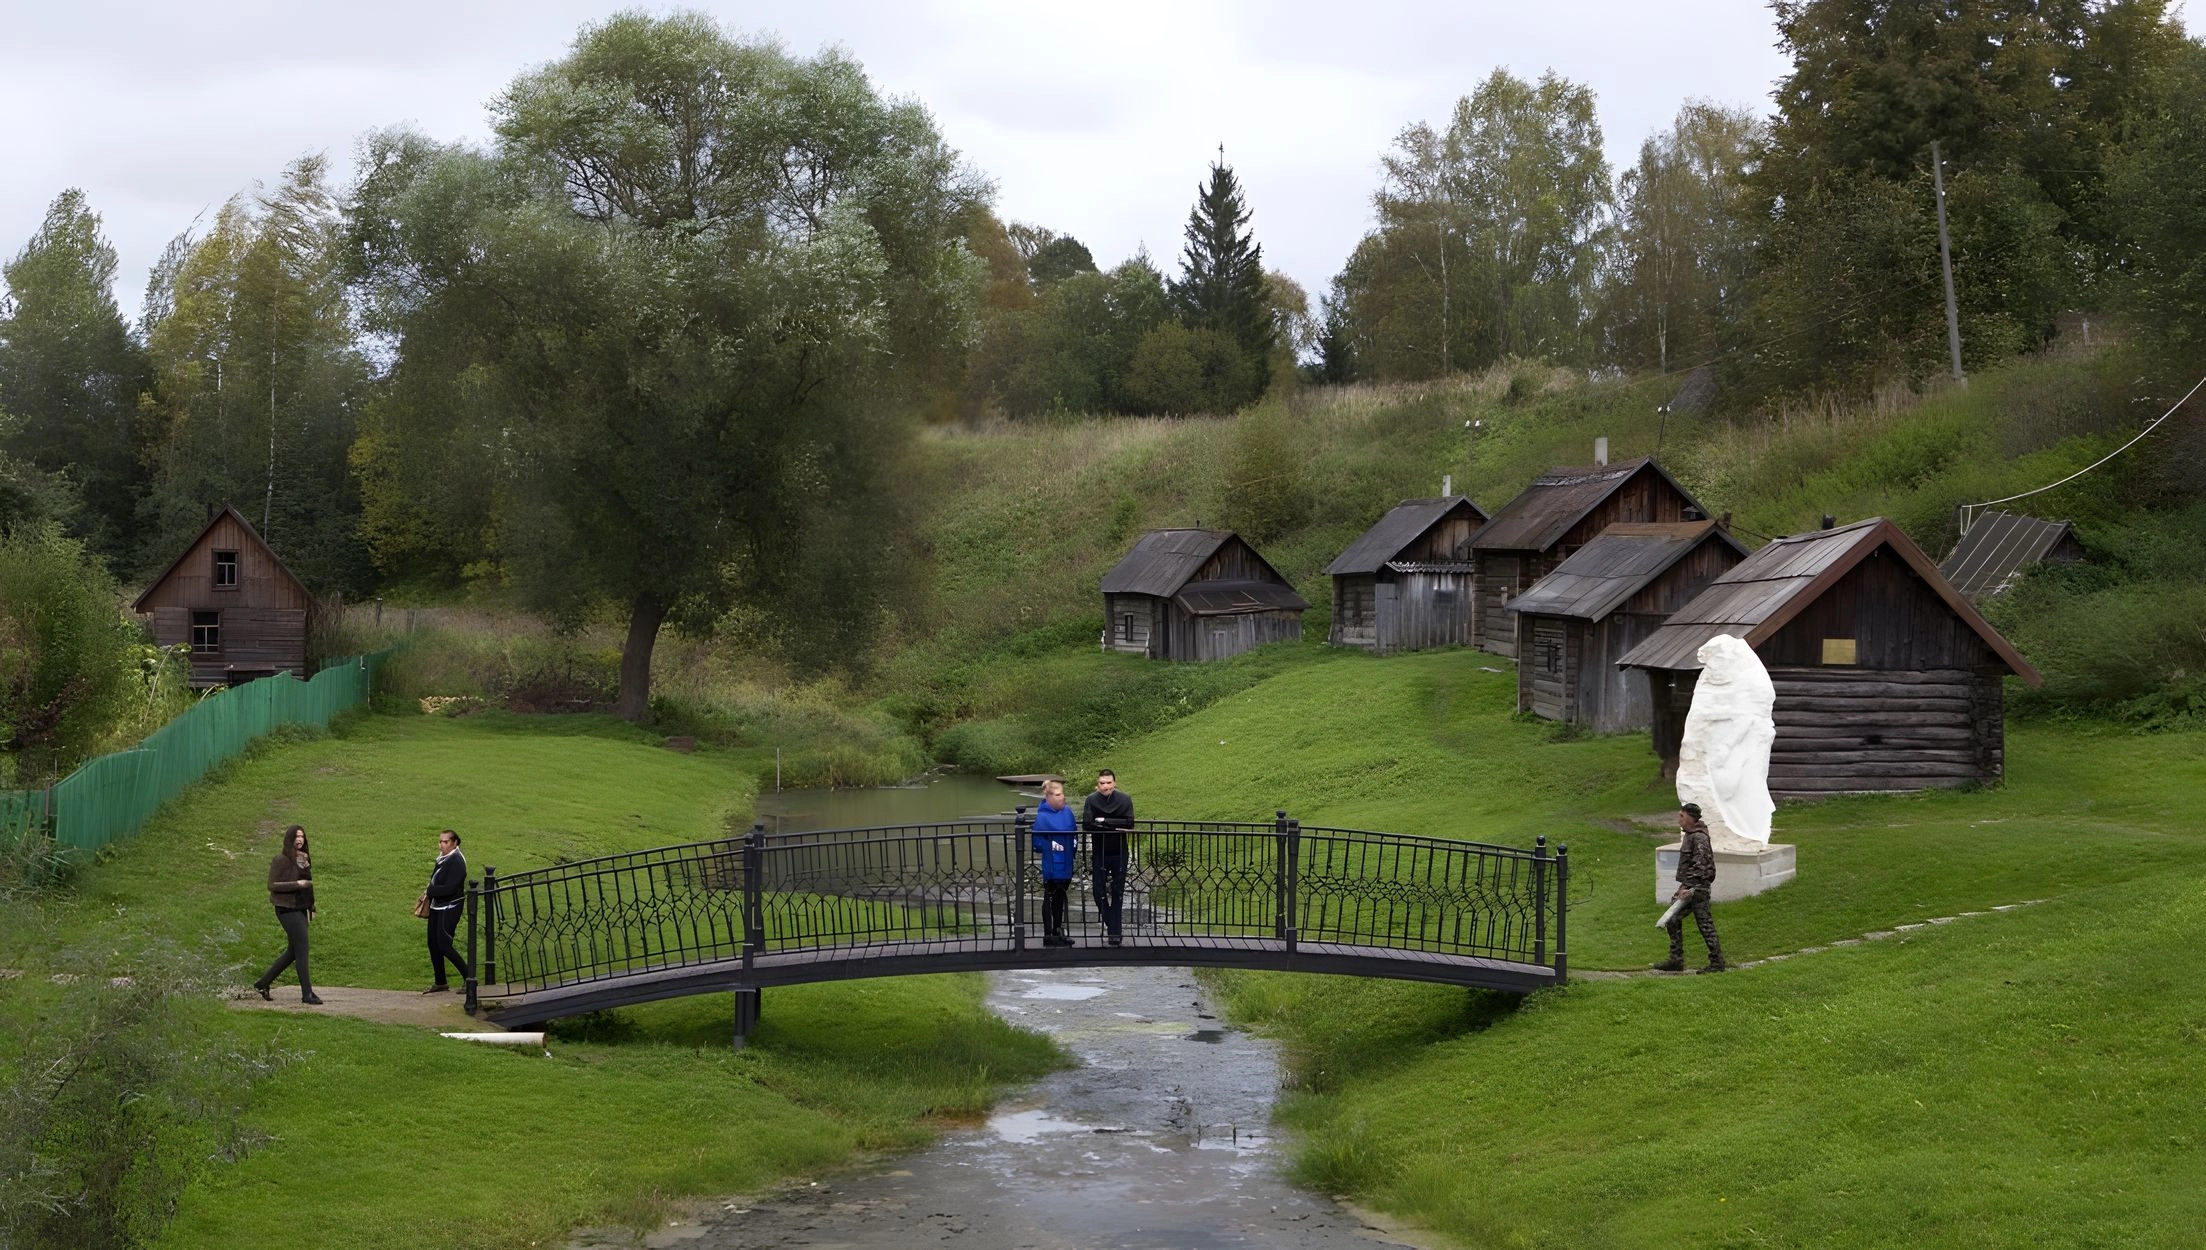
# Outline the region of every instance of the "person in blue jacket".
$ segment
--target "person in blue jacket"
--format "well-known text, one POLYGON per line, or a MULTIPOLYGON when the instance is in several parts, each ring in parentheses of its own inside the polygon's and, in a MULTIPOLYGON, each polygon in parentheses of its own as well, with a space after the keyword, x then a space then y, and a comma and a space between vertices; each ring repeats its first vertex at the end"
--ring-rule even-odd
POLYGON ((1063 783, 1052 780, 1044 783, 1042 805, 1036 809, 1032 827, 1032 847, 1039 854, 1044 892, 1043 900, 1044 946, 1072 946, 1068 930, 1068 897, 1077 845, 1078 818, 1067 804, 1063 783))

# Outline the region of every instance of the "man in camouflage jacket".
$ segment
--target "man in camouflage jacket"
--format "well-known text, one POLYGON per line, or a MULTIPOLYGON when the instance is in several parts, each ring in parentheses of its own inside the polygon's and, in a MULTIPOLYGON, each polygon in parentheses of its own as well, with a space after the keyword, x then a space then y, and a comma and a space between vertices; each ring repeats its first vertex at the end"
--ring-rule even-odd
MULTIPOLYGON (((1711 914, 1711 890, 1717 873, 1709 833, 1697 804, 1685 803, 1678 812, 1681 832, 1675 899, 1686 899, 1710 958, 1702 972, 1722 972, 1728 969, 1711 914)), ((1684 971, 1683 912, 1668 920, 1669 958, 1653 966, 1656 971, 1684 971)))

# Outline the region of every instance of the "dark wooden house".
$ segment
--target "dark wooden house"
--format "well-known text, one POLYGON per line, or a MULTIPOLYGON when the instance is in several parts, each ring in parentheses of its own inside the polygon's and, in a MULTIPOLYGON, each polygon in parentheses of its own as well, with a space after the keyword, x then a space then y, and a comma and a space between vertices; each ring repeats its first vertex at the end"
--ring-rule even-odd
POLYGON ((203 688, 232 684, 285 671, 305 677, 309 618, 316 604, 312 595, 236 509, 226 506, 214 515, 202 531, 133 604, 134 612, 151 615, 157 645, 190 645, 191 686, 203 688))
POLYGON ((2046 520, 1996 511, 1977 516, 1952 552, 1941 562, 1940 571, 1964 597, 1978 601, 2000 593, 2036 563, 2076 563, 2086 556, 2070 522, 2046 520))
POLYGON ((1518 709, 1552 720, 1583 724, 1598 732, 1610 733, 1649 728, 1653 714, 1645 671, 1618 668, 1616 662, 1716 579, 1746 558, 1746 548, 1711 520, 1689 522, 1621 523, 1610 526, 1507 606, 1519 618, 1518 709))
POLYGON ((1504 656, 1517 656, 1518 615, 1508 611, 1509 603, 1612 524, 1676 522, 1706 517, 1706 512, 1673 478, 1649 457, 1609 465, 1557 468, 1541 476, 1490 520, 1473 539, 1479 647, 1504 656))
POLYGON ((1721 576, 1618 662, 1648 672, 1653 709, 1653 746, 1672 774, 1699 667, 1697 648, 1720 632, 1740 637, 1755 649, 1774 682, 1776 734, 1768 782, 1774 796, 1797 798, 1841 792, 1907 791, 1996 781, 2003 776, 2003 677, 2015 674, 2035 686, 2043 679, 1950 584, 1914 542, 1888 520, 1874 518, 1845 526, 1779 538, 1721 576))
POLYGON ((1104 645, 1109 650, 1173 660, 1221 660, 1267 642, 1300 640, 1306 602, 1260 554, 1230 530, 1170 529, 1146 533, 1101 582, 1106 617, 1104 645))
POLYGON ((1488 518, 1468 497, 1447 496, 1401 502, 1354 542, 1325 570, 1333 579, 1331 645, 1361 647, 1381 654, 1447 645, 1469 645, 1474 641, 1475 601, 1471 539, 1488 518))

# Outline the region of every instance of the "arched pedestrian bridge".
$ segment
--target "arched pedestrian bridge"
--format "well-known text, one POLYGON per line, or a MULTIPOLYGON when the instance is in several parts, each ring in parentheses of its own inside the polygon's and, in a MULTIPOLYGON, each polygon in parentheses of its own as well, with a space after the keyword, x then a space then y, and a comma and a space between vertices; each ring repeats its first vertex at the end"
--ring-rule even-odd
POLYGON ((749 1032, 761 987, 887 975, 1119 965, 1212 966, 1365 975, 1525 992, 1559 982, 1566 974, 1567 847, 1522 849, 1440 838, 1304 826, 1281 813, 1270 823, 1138 822, 1130 834, 1122 945, 1106 945, 1087 892, 1086 837, 1074 874, 1071 947, 1042 945, 1040 878, 1023 810, 1017 818, 772 835, 766 833, 591 859, 502 876, 489 869, 468 896, 471 1010, 480 996, 501 1026, 515 1027, 602 1009, 705 993, 736 992, 738 1039, 749 1032))

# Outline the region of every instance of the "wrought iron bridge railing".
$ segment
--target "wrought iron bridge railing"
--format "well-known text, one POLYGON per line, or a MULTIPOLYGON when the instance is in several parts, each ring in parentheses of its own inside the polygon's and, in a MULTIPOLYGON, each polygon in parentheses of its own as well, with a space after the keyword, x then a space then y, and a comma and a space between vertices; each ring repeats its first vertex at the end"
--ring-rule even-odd
POLYGON ((614 855, 500 876, 488 868, 468 896, 469 999, 498 998, 513 1019, 537 1019, 688 993, 897 973, 1109 963, 1189 963, 1363 973, 1525 990, 1566 976, 1568 847, 1523 849, 1449 839, 1301 825, 1282 813, 1267 823, 1141 821, 1128 832, 1123 945, 1105 946, 1089 889, 1091 835, 1082 833, 1073 879, 1070 949, 1042 945, 1042 885, 1026 808, 1013 818, 771 835, 757 827, 746 836, 614 855))

